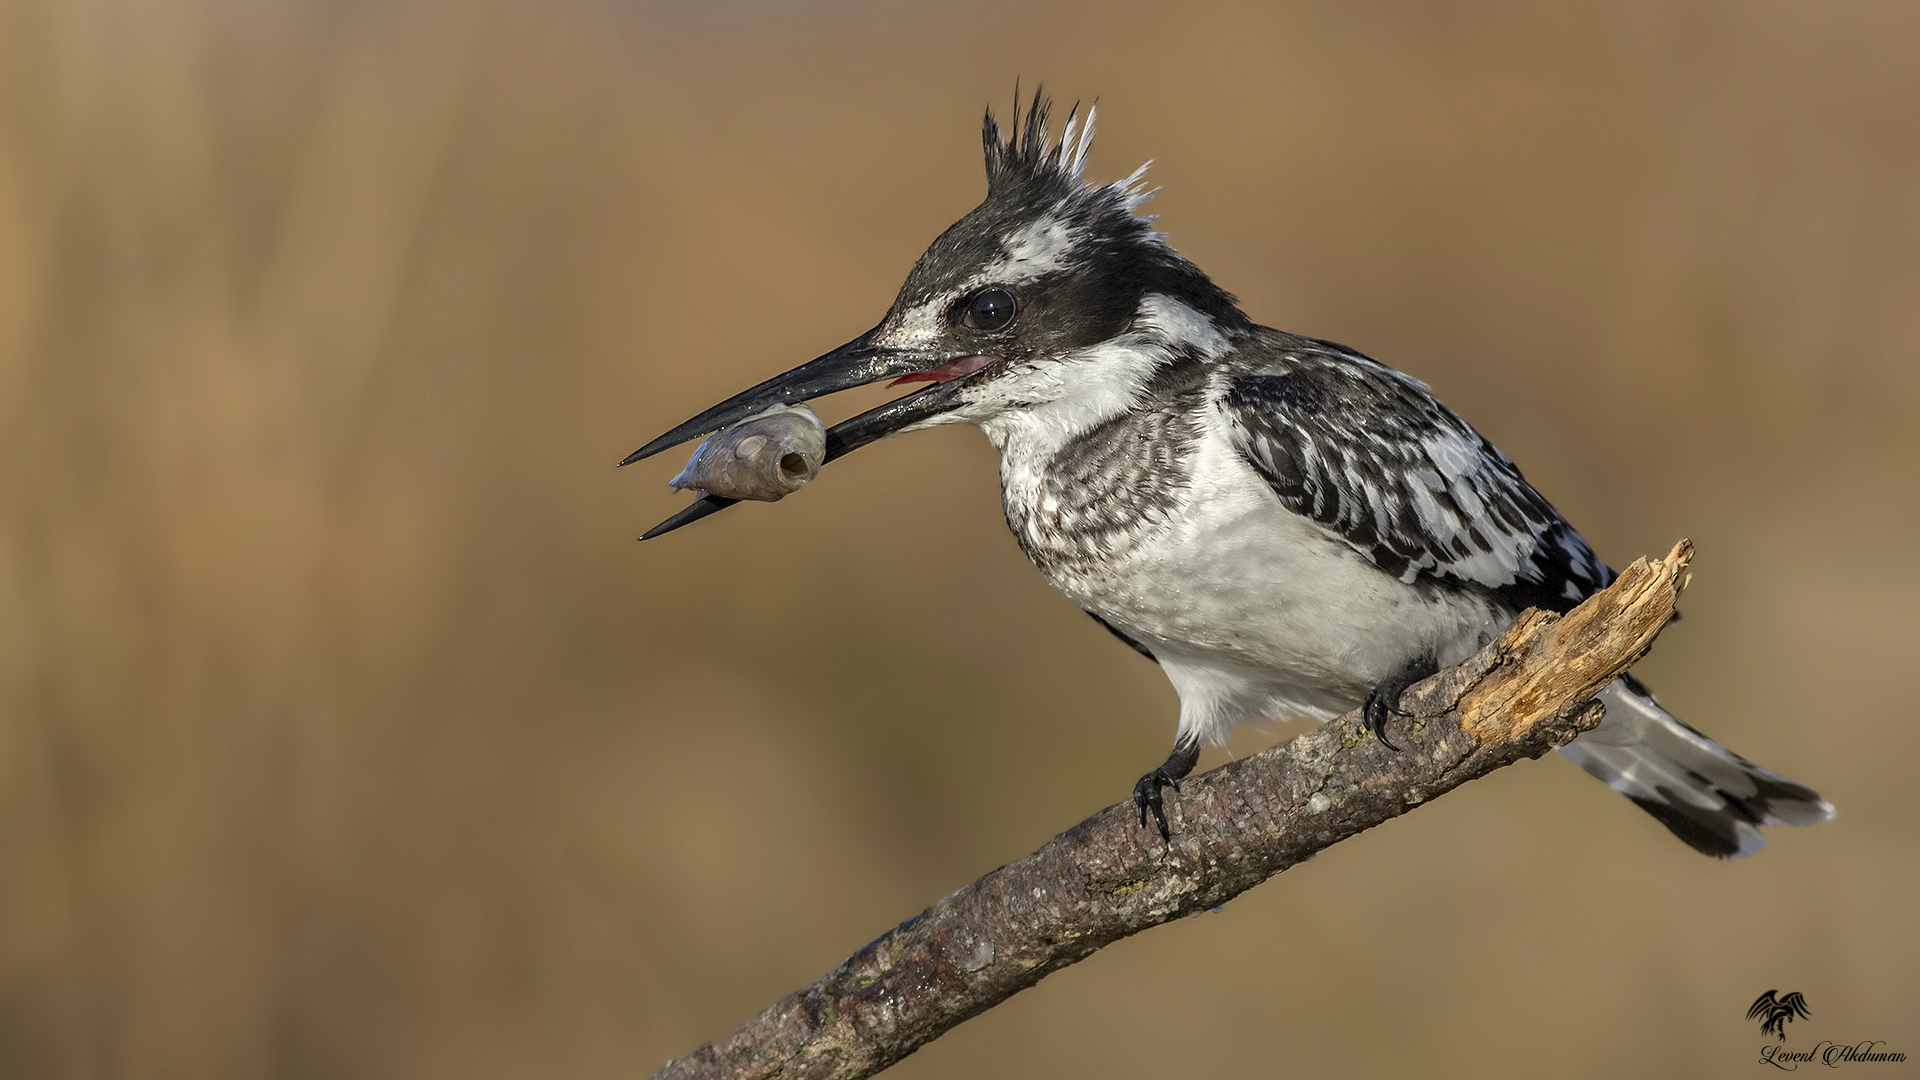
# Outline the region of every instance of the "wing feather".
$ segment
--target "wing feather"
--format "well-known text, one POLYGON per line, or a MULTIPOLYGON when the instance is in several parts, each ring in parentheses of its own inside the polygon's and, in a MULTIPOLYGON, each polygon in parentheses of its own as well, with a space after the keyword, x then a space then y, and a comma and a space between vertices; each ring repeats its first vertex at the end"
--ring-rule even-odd
POLYGON ((1277 335, 1273 347, 1233 376, 1220 400, 1236 447, 1286 505, 1328 529, 1389 574, 1409 583, 1425 579, 1480 586, 1500 593, 1516 608, 1538 606, 1563 611, 1612 580, 1612 572, 1506 456, 1410 377, 1333 343, 1277 335))

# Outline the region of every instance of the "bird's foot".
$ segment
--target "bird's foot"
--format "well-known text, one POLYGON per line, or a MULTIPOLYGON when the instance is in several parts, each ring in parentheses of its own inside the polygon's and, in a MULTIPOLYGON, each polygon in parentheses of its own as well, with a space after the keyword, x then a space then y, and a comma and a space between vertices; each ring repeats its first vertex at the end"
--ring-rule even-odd
POLYGON ((1179 780, 1169 775, 1163 766, 1145 775, 1136 783, 1133 795, 1134 801, 1140 813, 1140 826, 1145 828, 1150 813, 1164 841, 1170 842, 1170 831, 1166 820, 1161 789, 1170 786, 1177 792, 1179 788, 1179 780))
POLYGON ((1140 778, 1134 789, 1134 801, 1140 813, 1140 826, 1145 828, 1150 813, 1164 841, 1170 842, 1170 832, 1165 815, 1161 790, 1169 786, 1179 792, 1179 781, 1190 773, 1197 762, 1199 751, 1198 742, 1177 741, 1173 750, 1162 765, 1140 778))
POLYGON ((1370 691, 1361 708, 1362 725, 1388 748, 1397 751, 1401 749, 1387 738, 1384 730, 1390 716, 1411 716, 1399 707, 1400 699, 1404 692, 1413 685, 1437 672, 1437 663, 1432 656, 1418 658, 1400 672, 1383 680, 1370 691))

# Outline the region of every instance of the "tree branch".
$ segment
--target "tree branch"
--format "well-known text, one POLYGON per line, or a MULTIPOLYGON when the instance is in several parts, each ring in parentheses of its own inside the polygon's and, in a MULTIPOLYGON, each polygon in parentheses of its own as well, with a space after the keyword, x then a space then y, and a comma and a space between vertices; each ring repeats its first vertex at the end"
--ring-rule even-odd
POLYGON ((1211 909, 1324 849, 1523 757, 1536 758, 1599 723, 1603 708, 1592 696, 1644 654, 1672 615, 1693 549, 1683 539, 1663 561, 1637 561, 1613 584, 1564 616, 1529 610, 1480 654, 1409 689, 1401 704, 1414 715, 1391 735, 1402 751, 1388 750, 1366 732, 1354 713, 1189 781, 1166 803, 1174 838, 1165 844, 1154 829, 1141 828, 1131 800, 1097 813, 1032 853, 967 885, 863 948, 820 980, 780 1001, 724 1037, 666 1065, 654 1080, 730 1077, 841 1080, 870 1076, 971 1017, 1116 940, 1180 917, 1211 909))

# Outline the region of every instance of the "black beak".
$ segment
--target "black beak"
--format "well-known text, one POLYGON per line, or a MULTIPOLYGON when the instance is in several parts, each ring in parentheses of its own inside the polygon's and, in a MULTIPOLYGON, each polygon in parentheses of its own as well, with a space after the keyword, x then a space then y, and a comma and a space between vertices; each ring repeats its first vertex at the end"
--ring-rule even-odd
MULTIPOLYGON (((732 397, 683 422, 626 457, 618 465, 625 466, 692 439, 712 433, 777 404, 796 404, 886 379, 932 371, 962 354, 872 346, 873 330, 844 345, 732 397)), ((965 380, 943 381, 837 424, 827 430, 826 462, 957 406, 957 391, 965 380)), ((724 509, 738 501, 703 492, 694 502, 644 534, 641 539, 651 539, 724 509)))

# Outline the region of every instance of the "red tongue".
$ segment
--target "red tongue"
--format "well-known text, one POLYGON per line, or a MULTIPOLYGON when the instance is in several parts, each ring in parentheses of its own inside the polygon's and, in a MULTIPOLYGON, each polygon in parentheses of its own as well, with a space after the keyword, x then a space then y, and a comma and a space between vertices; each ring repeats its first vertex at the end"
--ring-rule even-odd
POLYGON ((916 382, 944 383, 965 376, 981 369, 991 362, 991 358, 983 355, 969 355, 957 358, 928 371, 909 374, 895 379, 888 386, 895 386, 916 382))

